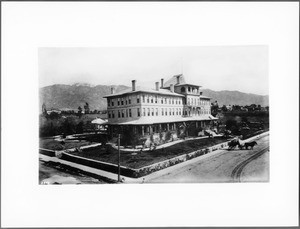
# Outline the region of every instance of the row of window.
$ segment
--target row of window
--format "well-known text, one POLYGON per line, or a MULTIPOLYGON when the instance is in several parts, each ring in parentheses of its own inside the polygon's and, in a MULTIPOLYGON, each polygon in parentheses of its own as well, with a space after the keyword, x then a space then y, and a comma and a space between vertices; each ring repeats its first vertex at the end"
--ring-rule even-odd
MULTIPOLYGON (((166 104, 175 104, 179 105, 182 104, 182 98, 171 98, 163 97, 155 95, 156 96, 145 95, 139 96, 141 95, 137 95, 137 97, 134 97, 135 100, 136 98, 136 103, 140 103, 142 100, 142 103, 147 103, 166 104)), ((108 98, 108 107, 120 106, 127 105, 131 104, 133 98, 132 97, 130 96, 127 97, 111 99, 108 98)))
POLYGON ((187 104, 190 105, 199 105, 197 106, 204 105, 209 105, 210 103, 210 101, 208 100, 201 100, 198 98, 187 98, 187 104))
MULTIPOLYGON (((181 108, 143 108, 141 114, 141 109, 139 108, 137 108, 137 117, 144 116, 165 116, 184 115, 191 115, 191 111, 185 110, 184 110, 181 108)), ((113 111, 108 111, 108 118, 119 118, 132 117, 132 109, 121 109, 123 110, 113 111)), ((209 110, 198 110, 194 113, 198 115, 205 114, 209 114, 209 110)))

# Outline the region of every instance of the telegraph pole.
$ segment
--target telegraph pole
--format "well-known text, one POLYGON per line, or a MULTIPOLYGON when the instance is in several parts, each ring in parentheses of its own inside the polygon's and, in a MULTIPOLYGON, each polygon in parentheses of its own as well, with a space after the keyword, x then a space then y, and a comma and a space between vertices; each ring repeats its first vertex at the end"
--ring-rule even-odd
POLYGON ((118 134, 118 182, 120 182, 121 181, 120 176, 120 134, 118 134))

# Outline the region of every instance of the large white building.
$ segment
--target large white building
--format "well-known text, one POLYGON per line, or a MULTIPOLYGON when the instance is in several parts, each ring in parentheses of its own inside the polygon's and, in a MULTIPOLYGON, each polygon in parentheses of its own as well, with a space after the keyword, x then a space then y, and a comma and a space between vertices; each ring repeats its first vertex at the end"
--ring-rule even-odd
POLYGON ((115 92, 114 88, 111 88, 111 94, 106 96, 107 100, 108 121, 109 133, 119 133, 123 126, 131 126, 135 132, 142 136, 149 135, 153 133, 158 133, 166 131, 173 131, 187 123, 194 122, 197 127, 207 128, 212 121, 217 119, 211 115, 211 109, 210 98, 203 96, 200 90, 200 86, 192 84, 186 83, 184 77, 181 73, 180 75, 176 75, 164 83, 164 79, 161 79, 161 85, 156 81, 154 89, 145 88, 137 86, 137 82, 132 79, 132 88, 116 93, 115 92))

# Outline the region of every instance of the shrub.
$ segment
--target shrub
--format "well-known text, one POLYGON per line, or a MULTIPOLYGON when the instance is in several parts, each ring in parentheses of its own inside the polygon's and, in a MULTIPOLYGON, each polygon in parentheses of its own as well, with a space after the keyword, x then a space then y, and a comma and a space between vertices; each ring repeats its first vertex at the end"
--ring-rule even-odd
POLYGON ((173 134, 169 131, 167 131, 165 136, 165 140, 168 141, 171 139, 172 135, 173 134))

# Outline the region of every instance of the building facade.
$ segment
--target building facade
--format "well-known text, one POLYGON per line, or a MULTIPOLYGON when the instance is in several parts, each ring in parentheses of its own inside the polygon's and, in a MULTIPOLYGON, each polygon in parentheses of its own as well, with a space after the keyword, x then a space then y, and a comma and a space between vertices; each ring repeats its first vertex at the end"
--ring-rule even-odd
POLYGON ((200 86, 186 83, 183 75, 176 75, 165 83, 163 79, 161 79, 161 84, 158 82, 155 83, 155 89, 150 89, 136 86, 136 81, 132 79, 132 88, 115 94, 114 88, 111 88, 111 94, 106 96, 107 100, 108 124, 109 134, 119 133, 124 126, 133 128, 134 132, 142 136, 148 136, 152 134, 168 131, 175 131, 183 125, 193 122, 198 127, 207 128, 212 121, 217 119, 211 115, 210 104, 210 98, 203 96, 200 90, 200 86))

